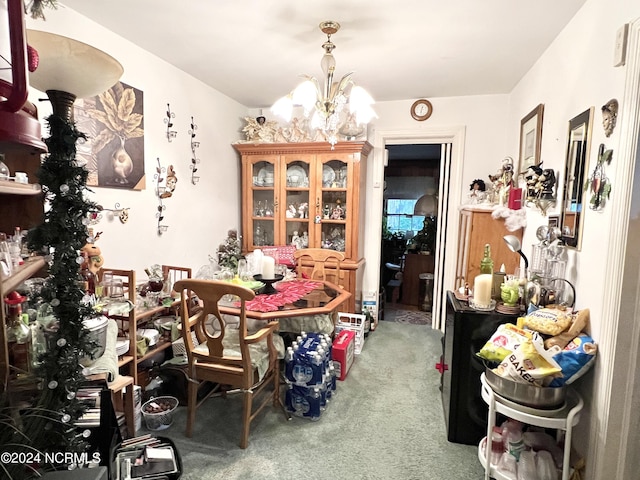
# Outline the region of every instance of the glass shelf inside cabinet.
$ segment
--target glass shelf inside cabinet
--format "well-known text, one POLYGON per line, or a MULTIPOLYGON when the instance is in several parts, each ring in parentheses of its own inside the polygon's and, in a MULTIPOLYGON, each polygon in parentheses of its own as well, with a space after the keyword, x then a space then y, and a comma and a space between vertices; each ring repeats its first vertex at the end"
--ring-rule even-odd
POLYGON ((348 179, 347 166, 344 162, 337 160, 331 160, 323 165, 322 178, 322 184, 323 188, 346 188, 348 179))
POLYGON ((322 248, 335 250, 341 252, 345 252, 345 240, 346 242, 345 228, 344 224, 322 223, 322 248))
POLYGON ((346 191, 324 191, 322 195, 323 211, 323 220, 329 220, 342 221, 346 220, 347 216, 346 191))
POLYGON ((273 245, 274 241, 274 227, 273 222, 269 221, 259 220, 253 220, 253 245, 258 246, 273 245))
POLYGON ((274 166, 270 163, 265 161, 261 161, 257 162, 253 165, 253 176, 252 180, 255 187, 274 187, 274 166))
POLYGON ((255 192, 253 202, 254 209, 253 210, 253 217, 259 217, 270 218, 274 217, 274 206, 273 195, 270 195, 269 192, 255 192))
POLYGON ((309 219, 309 191, 288 191, 286 197, 287 210, 285 216, 287 220, 292 219, 309 219))
POLYGON ((286 175, 286 184, 287 188, 309 188, 309 174, 308 176, 309 167, 306 162, 299 161, 295 161, 290 164, 287 168, 286 175))

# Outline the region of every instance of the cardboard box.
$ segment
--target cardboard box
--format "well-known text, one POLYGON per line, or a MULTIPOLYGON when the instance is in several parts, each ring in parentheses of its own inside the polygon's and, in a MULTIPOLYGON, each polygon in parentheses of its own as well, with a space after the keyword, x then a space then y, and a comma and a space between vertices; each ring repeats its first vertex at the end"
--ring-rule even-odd
POLYGON ((339 380, 343 381, 346 377, 354 359, 355 353, 355 332, 348 330, 342 330, 335 338, 333 342, 332 353, 332 358, 336 371, 336 375, 339 380))

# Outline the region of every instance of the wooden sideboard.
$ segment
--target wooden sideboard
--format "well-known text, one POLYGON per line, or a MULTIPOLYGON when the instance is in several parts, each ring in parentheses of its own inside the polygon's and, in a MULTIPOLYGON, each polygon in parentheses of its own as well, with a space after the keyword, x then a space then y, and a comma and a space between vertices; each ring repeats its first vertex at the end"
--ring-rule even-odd
POLYGON ((493 219, 492 210, 488 208, 466 206, 460 210, 460 223, 458 244, 456 278, 455 288, 463 287, 466 281, 472 287, 475 278, 480 272, 480 262, 483 256, 485 244, 490 244, 492 257, 495 271, 498 271, 503 263, 507 273, 512 273, 520 264, 521 257, 516 253, 511 251, 503 239, 504 235, 515 235, 521 242, 523 234, 522 229, 512 232, 507 229, 503 219, 493 219))
POLYGON ((404 265, 402 285, 402 304, 419 306, 423 303, 420 294, 420 284, 419 275, 423 273, 434 273, 434 265, 435 267, 434 255, 417 254, 409 253, 404 256, 404 265))

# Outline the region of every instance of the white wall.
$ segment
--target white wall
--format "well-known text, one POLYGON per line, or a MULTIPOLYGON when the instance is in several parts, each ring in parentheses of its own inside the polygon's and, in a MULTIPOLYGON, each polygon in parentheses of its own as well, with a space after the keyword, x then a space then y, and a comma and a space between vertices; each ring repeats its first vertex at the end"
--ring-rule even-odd
MULTIPOLYGON (((135 269, 139 280, 147 279, 143 269, 154 263, 192 267, 194 271, 208 262, 208 255, 214 255, 217 247, 224 239, 229 229, 240 227, 240 173, 238 156, 230 144, 239 139, 246 108, 165 62, 62 5, 57 10, 48 10, 46 21, 27 20, 27 28, 52 32, 84 42, 108 53, 123 65, 124 71, 121 81, 142 91, 144 95, 145 159, 146 189, 142 191, 94 187, 90 198, 106 208, 113 208, 116 202, 130 209, 128 222, 124 224, 106 214, 94 230, 104 232, 97 243, 102 250, 106 267, 135 269), (158 156, 163 167, 174 166, 178 181, 173 197, 163 200, 166 208, 164 223, 170 226, 162 236, 157 235, 157 201, 154 179, 158 156), (191 182, 191 155, 189 129, 192 115, 197 126, 196 139, 201 142, 197 154, 201 161, 198 170, 200 181, 195 186, 191 182), (165 122, 168 102, 175 115, 174 124, 178 134, 170 144, 167 139, 165 122)), ((37 102, 46 95, 32 89, 29 99, 37 104, 41 120, 51 113, 49 102, 37 102)))
MULTIPOLYGON (((451 224, 457 232, 457 221, 455 211, 467 191, 472 179, 485 178, 498 170, 504 157, 511 154, 504 149, 508 99, 507 95, 488 95, 463 97, 429 98, 433 106, 433 115, 426 122, 417 122, 410 116, 410 107, 415 99, 391 102, 383 102, 376 104, 376 111, 379 117, 369 134, 370 142, 376 147, 376 151, 368 158, 369 166, 367 173, 367 204, 371 206, 367 211, 365 234, 366 241, 364 254, 366 260, 363 290, 367 292, 376 292, 379 287, 379 275, 380 243, 383 198, 384 156, 381 151, 380 137, 390 131, 398 132, 390 135, 396 138, 392 143, 439 143, 438 137, 442 137, 442 133, 460 129, 464 130, 464 145, 465 159, 458 184, 452 185, 452 200, 454 213, 451 224)), ((450 249, 449 263, 455 262, 455 236, 454 240, 446 246, 450 249)))

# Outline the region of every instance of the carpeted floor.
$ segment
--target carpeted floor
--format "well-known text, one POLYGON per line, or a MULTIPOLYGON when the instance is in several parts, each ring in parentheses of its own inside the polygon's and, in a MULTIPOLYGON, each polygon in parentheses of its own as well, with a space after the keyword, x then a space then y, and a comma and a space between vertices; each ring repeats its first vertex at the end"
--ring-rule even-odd
POLYGON ((171 437, 176 443, 183 459, 183 480, 263 480, 314 479, 359 480, 472 480, 483 478, 483 470, 477 458, 477 447, 447 442, 439 387, 440 376, 433 366, 439 360, 441 349, 441 333, 423 325, 404 324, 385 321, 366 340, 362 353, 356 357, 345 382, 338 382, 337 394, 317 422, 295 417, 288 422, 278 409, 268 409, 253 422, 247 450, 239 449, 241 400, 239 396, 209 399, 197 411, 193 438, 184 437, 186 407, 178 407, 173 426, 158 434, 171 437))
POLYGON ((385 306, 384 317, 383 321, 388 321, 407 324, 426 325, 431 325, 431 312, 427 312, 420 310, 416 307, 409 306, 401 304, 391 304, 387 303, 385 306))

